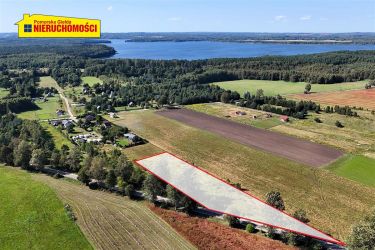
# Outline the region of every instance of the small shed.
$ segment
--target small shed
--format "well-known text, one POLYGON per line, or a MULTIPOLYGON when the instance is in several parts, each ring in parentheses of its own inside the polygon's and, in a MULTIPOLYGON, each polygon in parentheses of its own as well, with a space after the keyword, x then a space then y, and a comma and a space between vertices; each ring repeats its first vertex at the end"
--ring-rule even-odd
POLYGON ((136 135, 132 133, 127 133, 123 135, 125 136, 124 137, 133 142, 137 141, 138 138, 137 135, 136 135))

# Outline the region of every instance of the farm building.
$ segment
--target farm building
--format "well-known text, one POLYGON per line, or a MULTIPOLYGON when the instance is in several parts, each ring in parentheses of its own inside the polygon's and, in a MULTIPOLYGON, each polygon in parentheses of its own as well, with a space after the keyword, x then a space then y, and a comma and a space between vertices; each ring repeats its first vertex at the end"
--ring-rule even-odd
POLYGON ((74 126, 74 123, 70 120, 62 120, 62 121, 61 123, 66 130, 68 128, 74 126))
POLYGON ((109 112, 111 113, 108 113, 111 119, 112 118, 118 118, 117 114, 113 112, 109 112))
POLYGON ((136 142, 138 140, 138 136, 132 133, 128 133, 124 134, 124 137, 128 139, 128 140, 132 142, 136 142))
POLYGON ((65 111, 60 109, 59 108, 56 112, 57 116, 61 116, 65 114, 65 111))

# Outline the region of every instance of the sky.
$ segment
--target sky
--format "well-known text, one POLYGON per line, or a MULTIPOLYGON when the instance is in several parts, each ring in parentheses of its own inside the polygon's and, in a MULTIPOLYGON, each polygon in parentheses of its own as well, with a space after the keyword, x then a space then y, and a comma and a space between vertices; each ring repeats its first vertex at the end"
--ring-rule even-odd
POLYGON ((23 13, 102 19, 102 32, 375 32, 375 0, 94 0, 90 1, 76 0, 0 0, 0 32, 17 32, 16 22, 22 19, 23 13))

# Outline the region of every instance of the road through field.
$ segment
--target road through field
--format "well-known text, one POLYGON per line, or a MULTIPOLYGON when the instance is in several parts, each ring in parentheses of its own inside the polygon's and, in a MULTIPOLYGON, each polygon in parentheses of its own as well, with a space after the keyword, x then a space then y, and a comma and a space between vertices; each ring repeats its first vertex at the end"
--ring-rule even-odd
POLYGON ((173 109, 171 110, 165 110, 157 112, 157 114, 185 123, 191 126, 209 131, 220 135, 224 137, 241 143, 250 146, 285 157, 289 159, 315 167, 326 165, 332 162, 344 154, 342 152, 333 148, 304 140, 257 128, 216 117, 186 109, 173 109))
POLYGON ((84 186, 66 181, 62 180, 57 180, 48 176, 39 174, 32 177, 43 182, 53 188, 61 199, 73 207, 73 210, 78 219, 77 222, 81 229, 87 237, 97 249, 187 249, 194 249, 194 246, 177 233, 165 222, 156 215, 142 202, 132 201, 127 198, 104 192, 91 190, 84 186))

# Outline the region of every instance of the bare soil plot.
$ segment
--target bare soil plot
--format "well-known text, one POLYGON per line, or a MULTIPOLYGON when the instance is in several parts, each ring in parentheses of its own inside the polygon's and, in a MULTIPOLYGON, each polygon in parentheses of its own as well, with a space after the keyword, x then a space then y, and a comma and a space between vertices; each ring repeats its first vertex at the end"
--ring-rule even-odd
POLYGON ((297 249, 293 247, 285 245, 283 243, 257 235, 247 233, 242 230, 230 228, 231 227, 196 217, 190 217, 185 214, 163 209, 150 205, 150 209, 161 217, 166 221, 177 231, 198 247, 200 249, 229 249, 233 250, 248 249, 257 249, 261 250, 272 249, 297 249))
POLYGON ((78 219, 77 222, 81 229, 87 237, 97 249, 192 249, 195 247, 177 233, 165 222, 157 216, 142 202, 131 201, 125 197, 118 196, 101 191, 97 191, 91 190, 84 186, 62 180, 57 180, 50 177, 39 174, 33 178, 40 180, 53 188, 61 199, 72 206, 74 212, 78 219))
POLYGON ((363 90, 340 91, 338 92, 316 93, 308 94, 309 95, 302 94, 288 95, 294 99, 311 100, 318 103, 330 105, 339 105, 344 106, 344 105, 360 107, 371 109, 375 110, 375 89, 366 89, 368 90, 363 89, 363 90))
POLYGON ((312 166, 317 167, 328 164, 340 157, 343 153, 340 151, 333 148, 304 140, 257 128, 234 122, 186 109, 175 109, 171 110, 165 110, 157 112, 157 114, 185 123, 191 126, 206 130, 236 141, 246 145, 258 148, 262 150, 282 156, 292 160, 312 166))

